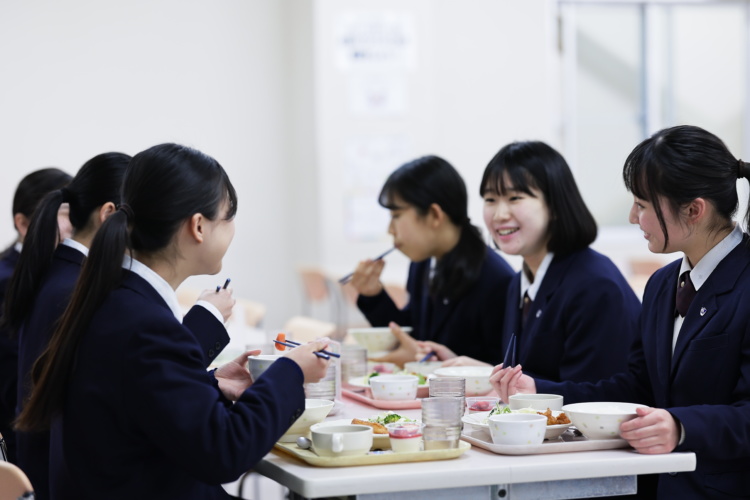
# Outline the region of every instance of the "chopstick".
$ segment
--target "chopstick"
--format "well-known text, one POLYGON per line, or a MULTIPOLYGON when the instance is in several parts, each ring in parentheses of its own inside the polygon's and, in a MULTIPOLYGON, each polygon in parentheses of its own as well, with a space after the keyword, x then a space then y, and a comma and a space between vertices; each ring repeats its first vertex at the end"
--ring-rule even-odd
MULTIPOLYGON (((340 284, 344 284, 348 283, 352 279, 354 272, 352 272, 338 280, 340 284)), ((376 261, 381 260, 395 249, 395 247, 392 247, 392 248, 388 250, 380 255, 374 258, 373 261, 376 261)))
POLYGON ((507 347, 503 362, 503 367, 510 367, 515 366, 516 337, 513 333, 507 347))
POLYGON ((437 354, 434 350, 432 351, 431 351, 427 354, 421 359, 420 358, 419 363, 425 362, 429 360, 432 356, 437 354))
POLYGON ((220 290, 221 288, 226 289, 231 281, 231 278, 227 278, 223 286, 224 287, 217 286, 216 288, 216 292, 217 294, 220 290))
MULTIPOLYGON (((324 350, 316 351, 312 353, 324 359, 330 359, 330 355, 337 358, 340 358, 340 354, 335 353, 324 350)), ((274 340, 275 343, 286 346, 292 348, 302 345, 300 343, 289 340, 284 342, 278 340, 274 340)))

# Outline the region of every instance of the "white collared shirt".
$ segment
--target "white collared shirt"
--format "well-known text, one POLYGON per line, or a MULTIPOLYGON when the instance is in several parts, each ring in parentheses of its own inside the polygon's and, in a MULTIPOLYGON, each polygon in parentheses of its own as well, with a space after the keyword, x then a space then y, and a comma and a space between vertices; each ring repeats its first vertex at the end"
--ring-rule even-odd
POLYGON ((175 292, 166 280, 165 280, 149 267, 125 254, 123 261, 123 267, 131 271, 147 281, 162 298, 166 303, 179 322, 182 323, 183 317, 181 309, 175 292))
POLYGON ((531 282, 523 269, 521 271, 521 277, 520 298, 519 307, 522 308, 525 294, 528 294, 529 299, 533 302, 540 288, 547 271, 554 257, 554 253, 550 252, 549 251, 542 261, 534 277, 533 283, 531 282))
POLYGON ((81 252, 84 256, 88 257, 89 249, 84 245, 70 238, 65 238, 62 242, 62 244, 69 247, 81 252))
MULTIPOLYGON (((690 278, 693 283, 696 292, 701 288, 718 265, 735 247, 741 243, 743 236, 743 232, 736 223, 733 231, 723 239, 703 256, 693 269, 686 256, 683 257, 678 277, 678 282, 675 289, 679 286, 679 278, 685 271, 690 271, 690 278)), ((678 314, 675 319, 673 332, 672 349, 673 355, 679 333, 685 318, 678 314)))
POLYGON ((14 250, 20 254, 22 252, 23 244, 20 242, 16 242, 13 247, 14 247, 14 250))

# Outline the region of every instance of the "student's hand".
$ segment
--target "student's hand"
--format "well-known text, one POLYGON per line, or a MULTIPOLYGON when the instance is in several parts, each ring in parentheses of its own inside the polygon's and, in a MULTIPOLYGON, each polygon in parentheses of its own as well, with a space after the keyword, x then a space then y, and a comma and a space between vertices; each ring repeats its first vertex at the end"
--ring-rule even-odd
POLYGON ((502 401, 508 403, 508 396, 518 393, 527 393, 532 394, 536 393, 536 388, 534 379, 522 373, 522 365, 517 365, 514 367, 503 368, 502 364, 495 366, 489 380, 502 401))
POLYGON ((303 371, 305 383, 315 383, 320 381, 325 376, 330 361, 313 354, 313 352, 326 349, 329 345, 330 339, 326 338, 320 338, 306 344, 301 345, 286 352, 284 356, 292 360, 298 364, 303 371))
POLYGON ((632 447, 641 454, 656 454, 669 453, 677 447, 681 433, 681 428, 671 413, 663 409, 653 408, 637 408, 636 412, 638 416, 634 419, 624 422, 620 426, 620 431, 623 438, 627 440, 632 447))
POLYGON ((417 355, 417 360, 421 360, 429 353, 434 353, 432 357, 428 360, 437 360, 442 361, 457 357, 456 355, 452 350, 441 344, 431 341, 417 341, 417 346, 418 350, 417 355))
POLYGON ((262 350, 252 350, 244 352, 242 355, 218 368, 214 373, 220 389, 225 397, 231 401, 235 401, 241 396, 244 391, 252 385, 252 381, 250 373, 247 367, 247 360, 248 356, 255 356, 260 354, 262 350))
POLYGON ((198 298, 198 300, 202 300, 210 303, 218 309, 222 316, 225 322, 229 319, 236 301, 232 296, 233 292, 231 288, 221 288, 218 292, 214 289, 208 289, 203 291, 198 298))
POLYGON ((379 279, 385 265, 385 261, 381 259, 374 261, 369 259, 360 262, 355 270, 350 283, 357 291, 360 294, 366 296, 373 296, 377 295, 383 290, 383 286, 379 279))
POLYGON ((493 366, 489 364, 475 359, 467 356, 458 356, 445 361, 442 365, 443 367, 458 366, 493 366))
POLYGON ((389 324, 390 329, 399 341, 399 345, 396 349, 381 357, 377 358, 371 358, 372 361, 381 362, 389 362, 397 365, 402 369, 405 363, 418 360, 418 354, 417 341, 413 339, 410 335, 402 330, 394 321, 389 324))

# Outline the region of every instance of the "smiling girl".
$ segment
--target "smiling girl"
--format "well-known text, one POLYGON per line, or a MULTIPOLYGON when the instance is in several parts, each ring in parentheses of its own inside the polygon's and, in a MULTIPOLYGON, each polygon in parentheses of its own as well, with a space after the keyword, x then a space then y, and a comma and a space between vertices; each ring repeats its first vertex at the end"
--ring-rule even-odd
POLYGON ((391 325, 401 343, 398 350, 379 360, 402 364, 415 359, 418 349, 414 340, 397 326, 412 326, 414 339, 438 342, 459 353, 491 363, 500 362, 502 354, 498 338, 503 317, 499 305, 504 302, 508 284, 513 274, 509 265, 485 244, 478 229, 471 224, 467 212, 468 198, 464 182, 456 170, 444 159, 434 156, 426 156, 405 164, 390 175, 380 193, 379 203, 390 210, 391 218, 388 231, 393 236, 394 246, 411 260, 407 285, 411 301, 400 311, 383 287, 380 278, 384 265, 384 260, 360 262, 353 276, 352 284, 360 294, 356 304, 374 327, 391 325))
MULTIPOLYGON (((523 257, 523 267, 510 284, 501 338, 504 349, 515 336, 515 359, 535 376, 549 380, 596 380, 625 369, 627 353, 637 325, 640 303, 621 273, 609 259, 589 248, 597 233, 595 221, 582 199, 566 161, 557 151, 541 141, 512 143, 502 148, 486 166, 481 185, 481 193, 484 199, 484 221, 493 239, 502 252, 523 257)), ((473 364, 471 360, 455 358, 444 364, 473 364)), ((443 358, 450 358, 450 354, 442 352, 443 358)))

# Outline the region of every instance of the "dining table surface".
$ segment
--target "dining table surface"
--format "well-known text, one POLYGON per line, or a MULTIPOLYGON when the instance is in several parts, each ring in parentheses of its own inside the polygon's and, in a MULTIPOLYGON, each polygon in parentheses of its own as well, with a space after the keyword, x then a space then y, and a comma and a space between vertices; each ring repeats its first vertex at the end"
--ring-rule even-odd
MULTIPOLYGON (((502 455, 475 446, 456 458, 446 460, 339 467, 322 467, 314 466, 275 448, 256 466, 255 471, 290 489, 292 499, 304 499, 353 496, 360 500, 383 500, 387 499, 434 500, 459 498, 463 500, 486 499, 576 498, 636 493, 636 475, 660 473, 677 474, 695 469, 696 461, 695 454, 690 452, 650 455, 640 454, 631 448, 528 455, 502 455)), ((364 419, 383 414, 384 410, 345 397, 336 403, 335 415, 329 415, 328 420, 359 418, 364 419)), ((400 415, 416 419, 421 419, 421 409, 397 410, 400 415)))

